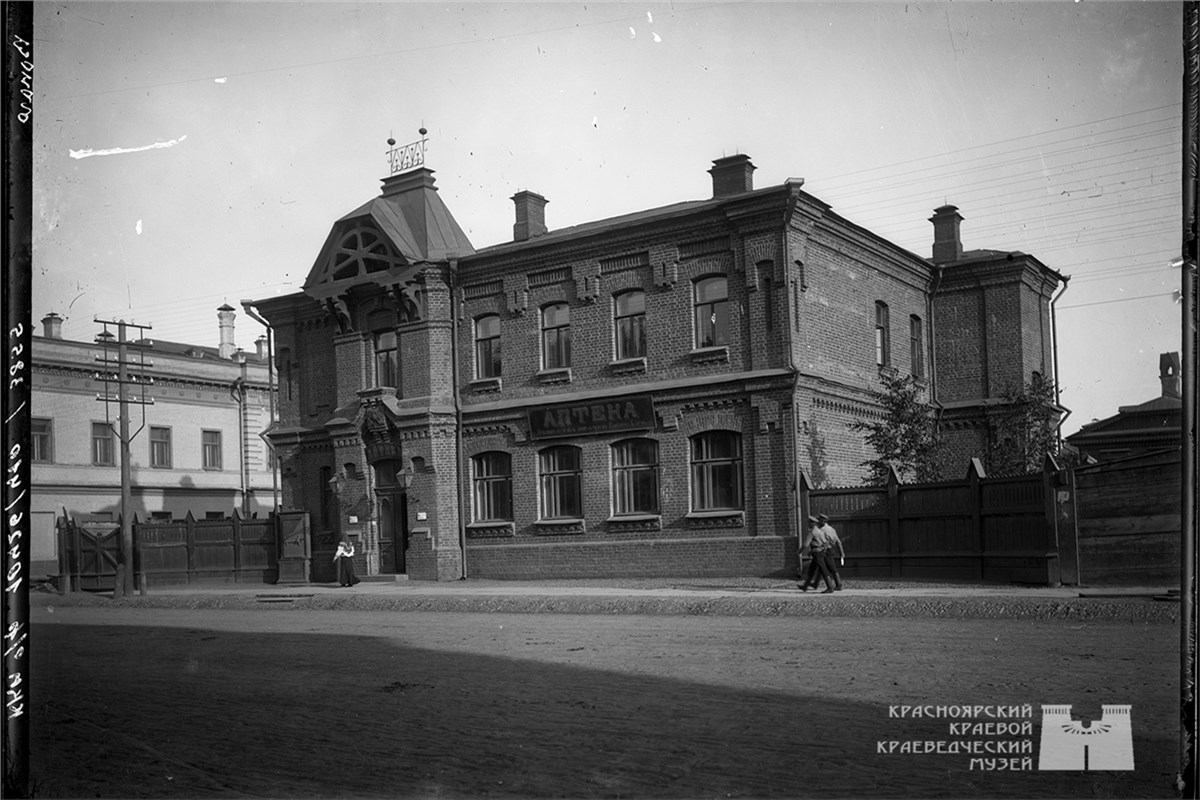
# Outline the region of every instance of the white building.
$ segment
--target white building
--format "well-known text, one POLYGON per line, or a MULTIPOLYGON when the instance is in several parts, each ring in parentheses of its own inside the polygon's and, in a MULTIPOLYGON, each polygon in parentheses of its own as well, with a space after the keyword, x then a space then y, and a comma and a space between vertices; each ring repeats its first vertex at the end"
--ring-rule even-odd
MULTIPOLYGON (((127 361, 146 360, 145 376, 154 380, 143 388, 151 404, 130 404, 132 513, 140 520, 182 518, 190 512, 197 519, 269 513, 274 507, 277 482, 272 455, 261 434, 270 424, 272 405, 266 336, 259 337, 254 352, 246 352, 234 345, 234 309, 225 304, 218 311, 220 346, 216 348, 147 339, 128 349, 127 361)), ((97 397, 117 396, 116 384, 97 379, 98 374, 117 370, 101 362, 106 350, 100 343, 63 340, 59 315, 52 313, 42 319, 42 335, 33 337, 31 417, 33 573, 52 573, 57 559, 56 520, 65 514, 74 519, 119 520, 121 496, 118 404, 99 401, 97 397)), ((129 387, 127 398, 141 400, 143 387, 129 387)), ((127 327, 128 340, 136 341, 140 329, 127 327)), ((107 359, 117 359, 115 343, 107 346, 107 359)))

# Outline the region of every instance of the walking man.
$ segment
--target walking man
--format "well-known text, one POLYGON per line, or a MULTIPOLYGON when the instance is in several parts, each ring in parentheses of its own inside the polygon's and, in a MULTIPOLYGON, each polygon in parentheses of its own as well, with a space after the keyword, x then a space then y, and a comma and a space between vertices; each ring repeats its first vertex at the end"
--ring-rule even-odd
MULTIPOLYGON (((827 553, 829 544, 818 525, 818 518, 810 516, 808 520, 808 527, 807 545, 810 561, 807 573, 797 587, 803 591, 807 592, 810 586, 816 587, 823 580, 826 587, 823 593, 831 593, 835 591, 829 568, 827 553)), ((803 553, 803 541, 800 548, 803 553)))
POLYGON ((826 568, 834 580, 835 590, 840 591, 844 588, 838 568, 839 565, 844 565, 844 549, 841 541, 835 529, 830 525, 828 516, 820 513, 817 517, 818 526, 817 530, 826 546, 825 554, 826 568))

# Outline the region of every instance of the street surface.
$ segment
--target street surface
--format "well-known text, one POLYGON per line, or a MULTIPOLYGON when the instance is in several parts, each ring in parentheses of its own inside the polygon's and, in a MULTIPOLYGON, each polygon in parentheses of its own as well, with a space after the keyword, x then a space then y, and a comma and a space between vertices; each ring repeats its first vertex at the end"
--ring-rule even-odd
MULTIPOLYGON (((1071 621, 449 613, 267 609, 244 610, 53 607, 33 611, 31 771, 39 797, 879 797, 1170 797, 1178 758, 1178 625, 1071 621), (1136 769, 1131 772, 1037 772, 1041 703, 1072 704, 1075 719, 1100 720, 1102 703, 1131 703, 1136 769), (948 725, 964 719, 891 718, 889 706, 1026 705, 1033 707, 1031 736, 952 735, 948 725), (880 753, 880 741, 1032 741, 1032 772, 971 770, 971 754, 880 753)), ((983 716, 966 722, 1007 722, 983 716)))

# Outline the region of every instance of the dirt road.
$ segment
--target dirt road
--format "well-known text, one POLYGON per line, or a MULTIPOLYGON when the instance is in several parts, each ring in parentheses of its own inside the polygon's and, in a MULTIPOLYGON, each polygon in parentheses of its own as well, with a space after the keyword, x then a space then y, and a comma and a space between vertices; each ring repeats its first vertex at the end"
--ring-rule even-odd
POLYGON ((32 771, 41 797, 846 797, 1170 797, 1178 753, 1178 627, 1165 624, 1037 622, 1017 620, 815 619, 422 613, 274 610, 267 611, 60 608, 34 610, 32 771), (1099 720, 1101 703, 1131 703, 1136 769, 1131 772, 1036 772, 1041 703, 1072 703, 1076 719, 1099 720), (891 719, 889 705, 1025 705, 1033 705, 1032 737, 950 734, 950 719, 891 719), (990 740, 1019 742, 1031 738, 1033 772, 971 770, 969 754, 880 753, 880 742, 990 740))

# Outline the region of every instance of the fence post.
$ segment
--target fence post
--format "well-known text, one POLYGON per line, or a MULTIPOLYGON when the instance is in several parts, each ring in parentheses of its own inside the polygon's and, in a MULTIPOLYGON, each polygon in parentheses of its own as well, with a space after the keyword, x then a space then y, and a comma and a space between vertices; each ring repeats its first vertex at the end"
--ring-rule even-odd
POLYGON ((889 576, 894 577, 901 576, 903 572, 902 563, 902 550, 900 518, 900 481, 897 471, 890 464, 886 486, 888 510, 888 528, 889 576))
POLYGON ((73 591, 82 591, 81 571, 82 567, 82 539, 78 523, 73 521, 72 526, 74 545, 73 551, 74 559, 74 576, 73 591))
POLYGON ((1058 536, 1056 490, 1058 465, 1052 454, 1047 453, 1043 461, 1042 474, 1042 485, 1044 497, 1044 542, 1042 550, 1046 553, 1045 561, 1047 583, 1052 586, 1061 585, 1060 541, 1058 536), (1054 555, 1053 561, 1049 555, 1052 550, 1054 555))
POLYGON ((190 509, 185 516, 186 536, 187 568, 187 584, 192 583, 195 569, 195 520, 190 509))
POLYGON ((58 585, 59 593, 64 594, 70 591, 70 555, 67 531, 68 531, 68 518, 64 507, 64 515, 56 524, 56 533, 58 553, 58 562, 59 568, 58 585))
POLYGON ((242 520, 237 509, 234 509, 232 514, 233 528, 233 559, 234 583, 240 582, 241 578, 242 544, 242 520))
POLYGON ((981 462, 978 458, 972 458, 969 464, 966 478, 967 488, 970 499, 970 506, 971 526, 975 533, 978 553, 974 572, 977 580, 983 580, 985 572, 984 566, 987 554, 985 528, 983 523, 982 494, 981 481, 986 475, 981 462))

